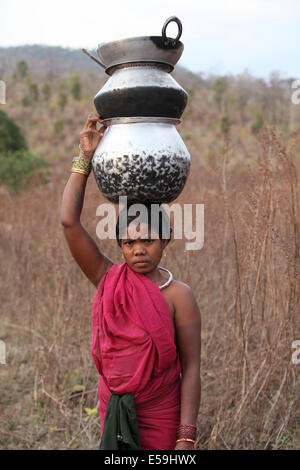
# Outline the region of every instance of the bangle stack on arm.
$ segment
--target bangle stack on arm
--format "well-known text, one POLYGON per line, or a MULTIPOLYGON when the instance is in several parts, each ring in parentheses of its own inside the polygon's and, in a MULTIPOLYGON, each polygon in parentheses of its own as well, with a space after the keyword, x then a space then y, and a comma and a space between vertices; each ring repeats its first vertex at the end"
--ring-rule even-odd
POLYGON ((89 176, 92 167, 92 163, 88 160, 86 158, 78 157, 74 157, 72 163, 72 168, 71 170, 72 172, 84 174, 84 175, 89 176))
POLYGON ((79 147, 80 151, 88 158, 79 157, 81 156, 76 156, 73 158, 71 171, 77 173, 83 174, 84 175, 89 176, 92 166, 91 160, 93 156, 84 151, 84 150, 80 144, 79 143, 79 147))
POLYGON ((177 427, 176 438, 176 444, 179 442, 190 442, 194 444, 195 444, 196 435, 197 427, 193 425, 189 424, 182 424, 177 427))

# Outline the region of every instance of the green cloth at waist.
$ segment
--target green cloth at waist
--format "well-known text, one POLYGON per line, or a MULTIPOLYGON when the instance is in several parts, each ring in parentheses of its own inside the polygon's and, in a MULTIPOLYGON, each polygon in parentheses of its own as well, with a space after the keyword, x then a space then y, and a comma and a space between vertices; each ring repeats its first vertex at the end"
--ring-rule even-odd
POLYGON ((112 393, 109 400, 105 414, 104 427, 100 445, 100 450, 137 450, 141 449, 138 423, 134 398, 134 395, 131 393, 119 395, 112 393))

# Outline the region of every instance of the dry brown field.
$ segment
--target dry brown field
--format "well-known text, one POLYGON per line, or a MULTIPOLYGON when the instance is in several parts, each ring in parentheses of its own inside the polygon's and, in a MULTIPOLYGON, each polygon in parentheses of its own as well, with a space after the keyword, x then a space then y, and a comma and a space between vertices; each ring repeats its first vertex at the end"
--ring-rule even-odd
MULTIPOLYGON (((299 300, 300 287, 299 188, 300 149, 299 126, 288 130, 278 122, 267 123, 258 136, 251 134, 249 121, 241 118, 239 112, 232 113, 232 125, 227 135, 220 132, 220 115, 208 91, 200 86, 195 88, 179 129, 191 154, 192 166, 186 187, 176 202, 183 204, 204 204, 205 236, 203 249, 196 251, 184 251, 184 241, 173 240, 160 264, 171 270, 175 278, 187 283, 192 287, 202 314, 201 404, 198 421, 197 447, 203 449, 300 449, 300 365, 292 362, 293 342, 300 339, 299 300)), ((0 190, 0 288, 1 304, 0 339, 6 343, 6 365, 0 363, 0 449, 98 449, 100 426, 98 417, 97 372, 90 355, 92 302, 97 290, 84 276, 70 254, 60 222, 60 206, 64 187, 69 177, 72 157, 77 153, 79 133, 87 115, 93 111, 91 90, 81 101, 69 103, 62 112, 53 103, 23 108, 18 104, 4 109, 19 125, 32 151, 44 156, 51 163, 51 177, 48 184, 40 185, 33 183, 20 194, 11 194, 4 186, 0 190), (64 122, 63 133, 58 137, 52 129, 56 119, 64 122)), ((90 174, 81 220, 86 229, 93 235, 102 250, 118 263, 122 262, 120 250, 115 240, 99 241, 96 236, 96 207, 105 201, 90 174)))

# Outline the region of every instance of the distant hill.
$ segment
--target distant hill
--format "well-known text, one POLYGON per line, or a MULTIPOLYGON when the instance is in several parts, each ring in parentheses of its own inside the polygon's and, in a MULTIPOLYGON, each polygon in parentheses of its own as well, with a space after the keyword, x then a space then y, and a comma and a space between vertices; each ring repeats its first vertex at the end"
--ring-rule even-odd
MULTIPOLYGON (((104 76, 104 70, 94 62, 80 49, 76 49, 39 45, 26 45, 24 46, 0 48, 0 78, 11 74, 15 70, 16 66, 19 61, 26 61, 33 75, 37 78, 41 79, 50 78, 50 79, 71 73, 93 72, 104 76)), ((196 84, 202 82, 201 77, 193 73, 178 65, 173 74, 179 82, 184 84, 187 88, 191 88, 196 84)), ((88 50, 91 54, 97 57, 97 50, 88 50)))
MULTIPOLYGON (((54 47, 39 45, 26 45, 24 46, 0 48, 0 74, 5 75, 9 74, 13 72, 18 62, 23 60, 26 61, 32 72, 36 77, 43 78, 46 76, 59 76, 70 72, 79 73, 83 71, 94 71, 98 66, 79 49, 74 49, 58 47, 54 47)), ((91 52, 96 55, 96 50, 91 52)), ((101 68, 99 67, 101 73, 101 68)))

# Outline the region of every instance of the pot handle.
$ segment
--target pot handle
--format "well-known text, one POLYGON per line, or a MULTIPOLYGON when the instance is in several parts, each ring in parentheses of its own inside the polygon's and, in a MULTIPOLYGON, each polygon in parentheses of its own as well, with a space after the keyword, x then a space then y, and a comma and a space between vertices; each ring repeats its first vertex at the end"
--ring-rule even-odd
POLYGON ((164 46, 168 46, 171 45, 172 47, 176 47, 180 38, 182 34, 182 24, 180 20, 175 16, 171 16, 173 17, 168 18, 164 24, 162 30, 162 34, 164 45, 164 46), (176 38, 175 39, 169 38, 166 36, 166 31, 168 24, 173 21, 176 22, 178 26, 178 33, 176 38))
POLYGON ((85 49, 83 47, 82 51, 87 55, 99 65, 105 69, 106 69, 106 67, 101 61, 97 59, 85 49))

